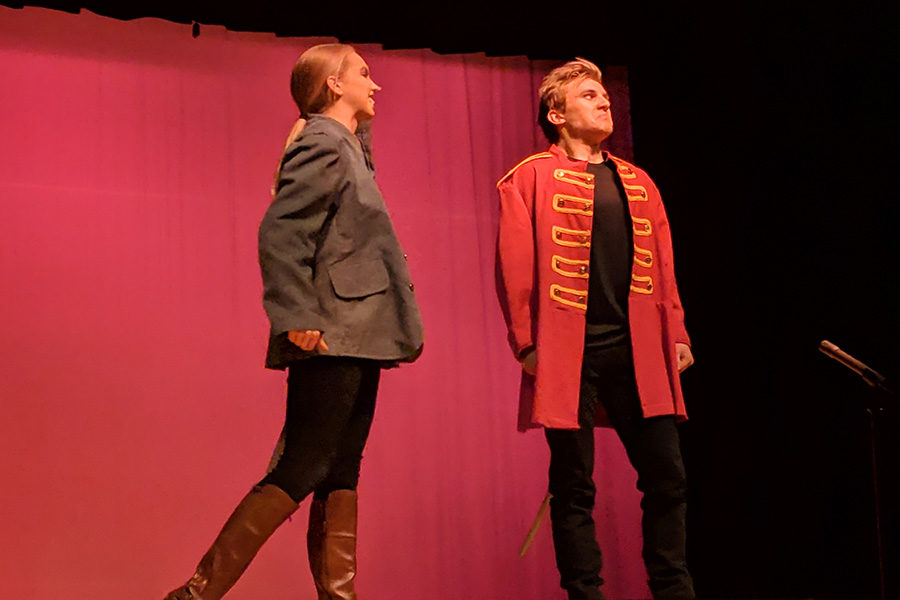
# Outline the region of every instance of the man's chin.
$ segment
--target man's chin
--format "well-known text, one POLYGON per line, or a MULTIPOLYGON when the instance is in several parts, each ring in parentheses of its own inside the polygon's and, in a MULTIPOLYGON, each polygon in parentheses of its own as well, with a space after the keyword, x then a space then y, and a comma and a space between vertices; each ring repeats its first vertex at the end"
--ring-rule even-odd
POLYGON ((585 141, 591 144, 598 144, 608 139, 612 132, 611 130, 607 130, 603 130, 593 131, 586 137, 585 141))

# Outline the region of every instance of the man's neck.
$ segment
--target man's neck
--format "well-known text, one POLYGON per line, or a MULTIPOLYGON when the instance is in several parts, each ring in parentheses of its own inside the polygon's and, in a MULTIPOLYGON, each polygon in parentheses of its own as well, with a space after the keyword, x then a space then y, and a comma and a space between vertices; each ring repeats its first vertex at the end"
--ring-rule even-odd
POLYGON ((602 140, 595 143, 579 138, 575 138, 570 135, 563 129, 560 133, 560 138, 557 144, 568 156, 577 160, 581 160, 593 163, 599 163, 603 162, 605 158, 604 153, 601 147, 602 140))

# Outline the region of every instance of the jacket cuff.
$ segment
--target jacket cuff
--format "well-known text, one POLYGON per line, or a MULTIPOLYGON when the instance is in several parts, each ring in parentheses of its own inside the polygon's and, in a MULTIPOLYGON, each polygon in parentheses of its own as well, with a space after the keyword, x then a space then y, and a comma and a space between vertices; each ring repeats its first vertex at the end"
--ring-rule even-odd
POLYGON ((290 331, 300 331, 311 330, 324 332, 324 324, 321 318, 316 315, 311 315, 306 318, 300 318, 289 320, 284 320, 276 324, 272 322, 272 333, 275 335, 285 334, 290 331))

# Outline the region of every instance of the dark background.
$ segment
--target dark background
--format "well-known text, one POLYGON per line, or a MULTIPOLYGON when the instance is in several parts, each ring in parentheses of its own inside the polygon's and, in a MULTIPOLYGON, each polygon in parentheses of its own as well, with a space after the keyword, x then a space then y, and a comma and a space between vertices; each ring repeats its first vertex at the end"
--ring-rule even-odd
MULTIPOLYGON (((348 42, 379 42, 387 48, 429 47, 439 52, 482 52, 563 60, 579 54, 603 65, 626 65, 629 69, 636 162, 652 173, 665 197, 674 234, 679 282, 698 363, 683 378, 691 419, 682 430, 690 482, 690 561, 700 595, 707 598, 782 597, 865 598, 878 596, 871 461, 866 403, 877 399, 856 375, 816 351, 819 340, 829 339, 896 381, 900 332, 897 229, 898 116, 898 19, 892 3, 865 1, 842 5, 672 2, 665 5, 549 2, 537 10, 510 3, 325 3, 321 6, 270 2, 173 4, 135 0, 131 2, 36 2, 27 4, 77 11, 81 7, 115 18, 153 16, 184 22, 223 25, 235 30, 273 31, 281 35, 330 35, 348 42)), ((889 597, 900 597, 898 547, 898 412, 897 407, 882 418, 881 477, 889 597)))

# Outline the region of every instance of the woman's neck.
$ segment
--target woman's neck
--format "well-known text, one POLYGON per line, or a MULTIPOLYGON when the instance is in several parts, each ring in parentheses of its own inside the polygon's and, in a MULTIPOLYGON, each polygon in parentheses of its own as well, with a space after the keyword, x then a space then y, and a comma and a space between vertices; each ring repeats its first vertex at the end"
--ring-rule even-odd
POLYGON ((322 114, 344 125, 351 133, 355 133, 359 123, 353 111, 347 107, 343 106, 339 101, 323 111, 322 114))

